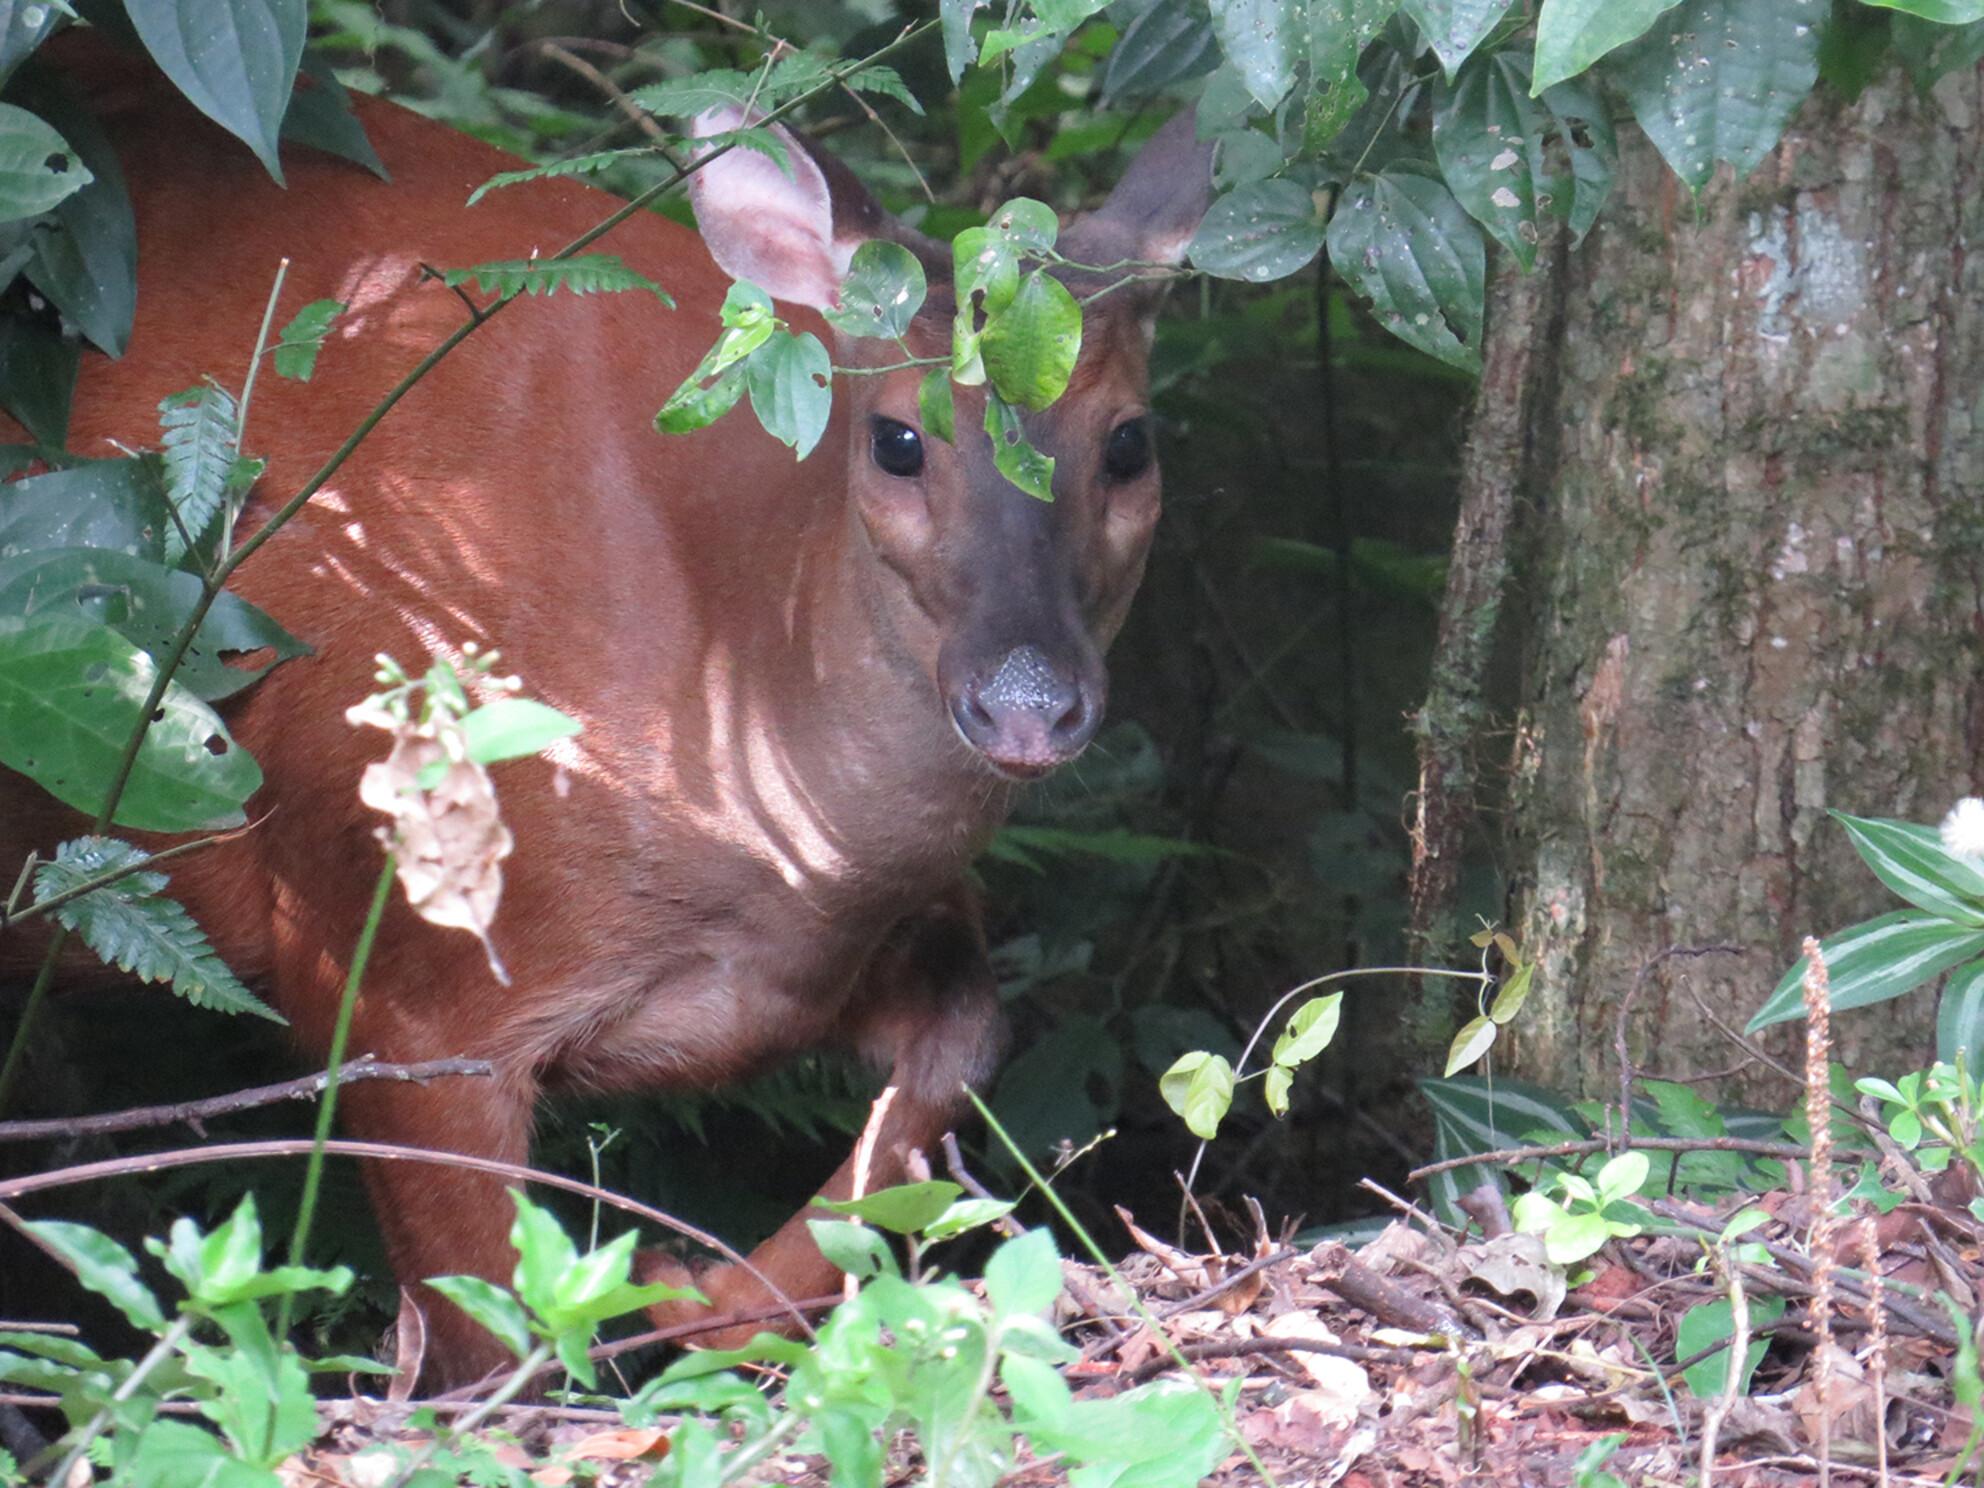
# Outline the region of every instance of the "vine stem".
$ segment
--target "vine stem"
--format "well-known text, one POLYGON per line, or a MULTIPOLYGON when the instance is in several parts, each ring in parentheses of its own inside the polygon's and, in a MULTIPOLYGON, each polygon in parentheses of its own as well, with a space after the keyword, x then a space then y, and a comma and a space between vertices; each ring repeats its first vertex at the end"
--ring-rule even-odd
MULTIPOLYGON (((234 571, 285 525, 327 483, 393 408, 459 345, 515 298, 513 294, 478 310, 439 343, 372 408, 343 443, 288 501, 209 573, 201 573, 202 592, 172 642, 156 673, 89 834, 106 834, 163 697, 207 615, 234 571)), ((0 1116, 9 1106, 33 1029, 41 1013, 67 939, 67 929, 57 927, 22 1010, 0 1072, 0 1116)), ((568 260, 736 145, 727 143, 637 195, 549 257, 553 261, 568 260)), ((845 79, 903 49, 939 26, 934 18, 904 28, 896 38, 859 61, 831 72, 819 83, 762 116, 758 127, 775 122, 817 95, 839 88, 845 79)))

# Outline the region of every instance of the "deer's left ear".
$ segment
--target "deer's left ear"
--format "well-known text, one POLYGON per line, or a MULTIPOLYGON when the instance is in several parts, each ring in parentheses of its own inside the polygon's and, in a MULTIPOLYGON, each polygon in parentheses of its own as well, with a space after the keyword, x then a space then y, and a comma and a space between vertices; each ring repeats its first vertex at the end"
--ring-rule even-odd
POLYGON ((1057 247, 1064 256, 1077 262, 1102 263, 1128 258, 1168 264, 1179 264, 1211 201, 1213 143, 1196 139, 1193 110, 1187 108, 1172 118, 1152 136, 1101 207, 1072 221, 1061 235, 1057 247))
MULTIPOLYGON (((768 128, 784 147, 790 173, 765 153, 740 145, 711 160, 690 177, 690 192, 702 237, 716 263, 734 278, 750 280, 775 298, 818 309, 838 306, 838 288, 856 248, 872 235, 883 214, 864 189, 835 161, 831 181, 822 161, 792 132, 774 123, 768 128)), ((743 110, 728 108, 707 112, 695 121, 694 133, 700 138, 744 127, 743 110)))

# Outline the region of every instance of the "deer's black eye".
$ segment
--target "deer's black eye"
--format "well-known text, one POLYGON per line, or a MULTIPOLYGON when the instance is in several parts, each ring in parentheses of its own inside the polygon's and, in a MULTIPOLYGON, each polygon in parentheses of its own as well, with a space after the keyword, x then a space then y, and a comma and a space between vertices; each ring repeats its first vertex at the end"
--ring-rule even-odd
POLYGON ((891 476, 906 478, 920 474, 924 465, 924 453, 921 437, 915 429, 891 419, 878 417, 873 420, 871 436, 871 453, 876 465, 891 476))
POLYGON ((1152 464, 1153 452, 1147 419, 1141 417, 1122 422, 1111 431, 1105 447, 1104 470, 1109 479, 1119 482, 1131 480, 1144 473, 1152 464))

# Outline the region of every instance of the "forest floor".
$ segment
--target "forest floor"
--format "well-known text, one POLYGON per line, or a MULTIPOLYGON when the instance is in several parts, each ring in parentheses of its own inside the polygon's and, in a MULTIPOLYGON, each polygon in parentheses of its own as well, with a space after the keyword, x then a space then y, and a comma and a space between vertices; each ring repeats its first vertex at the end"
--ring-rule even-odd
MULTIPOLYGON (((1825 1245, 1810 1245, 1811 1207, 1795 1194, 1758 1200, 1768 1215, 1716 1269, 1706 1260, 1727 1216, 1676 1202, 1656 1206, 1668 1222, 1701 1235, 1617 1236, 1570 1270, 1547 1262, 1541 1238, 1511 1231, 1462 1245, 1431 1224, 1400 1220, 1355 1254, 1334 1241, 1304 1250, 1261 1236, 1252 1256, 1189 1255, 1131 1228, 1138 1246, 1113 1280, 1096 1268, 1066 1261, 1060 1328, 1083 1352, 1065 1375, 1079 1398, 1101 1398, 1190 1367, 1214 1388, 1237 1382, 1236 1417, 1255 1458, 1285 1487, 1415 1488, 1466 1483, 1585 1488, 1718 1483, 1746 1488, 1830 1482, 1917 1485, 1948 1482, 1975 1436, 1976 1361, 1947 1314, 1918 1300, 1939 1288, 1977 1305, 1982 1227, 1966 1206, 1929 1195, 1875 1218, 1840 1226, 1825 1245), (1748 1378, 1726 1380, 1731 1333, 1747 1341, 1748 1378), (1134 1287, 1143 1315, 1119 1290, 1134 1287)), ((632 1430, 605 1413, 517 1406, 503 1416, 499 1459, 547 1488, 583 1483, 638 1488, 667 1451, 667 1422, 632 1430)), ((405 1408, 356 1399, 331 1407, 332 1430, 281 1474, 292 1488, 384 1488, 405 1456, 378 1448, 407 1441, 405 1408)), ((830 1471, 823 1458, 768 1456, 744 1480, 826 1488, 830 1471)), ((1071 1481, 1065 1462, 1022 1460, 1000 1483, 1046 1487, 1071 1481)), ((1206 1481, 1224 1488, 1263 1481, 1253 1461, 1237 1450, 1206 1481)), ((915 1443, 905 1435, 891 1460, 890 1484, 923 1478, 915 1443)), ((1077 1484, 1133 1483, 1135 1478, 1076 1472, 1077 1484)))

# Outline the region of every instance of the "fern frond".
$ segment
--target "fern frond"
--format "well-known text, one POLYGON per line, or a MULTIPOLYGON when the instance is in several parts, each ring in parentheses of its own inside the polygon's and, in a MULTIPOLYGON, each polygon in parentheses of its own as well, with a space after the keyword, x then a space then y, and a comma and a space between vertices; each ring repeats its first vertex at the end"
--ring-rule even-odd
POLYGON ((510 186, 540 179, 569 177, 595 174, 620 161, 633 158, 650 158, 658 152, 651 146, 636 146, 609 150, 582 155, 526 169, 500 173, 476 188, 465 204, 474 207, 487 193, 510 186))
POLYGON ((685 78, 671 79, 637 88, 627 95, 635 105, 653 114, 664 117, 692 117, 719 107, 743 108, 754 103, 761 105, 763 101, 754 76, 730 69, 714 69, 685 78))
POLYGON ((499 261, 442 271, 442 280, 450 289, 472 282, 481 292, 507 298, 520 294, 545 295, 562 290, 577 294, 622 292, 639 289, 653 294, 672 309, 675 301, 653 281, 626 266, 616 255, 590 254, 562 260, 542 259, 499 261))
MULTIPOLYGON (((100 958, 149 982, 168 982, 173 992, 196 1006, 231 1013, 251 1013, 278 1022, 285 1021, 253 995, 222 962, 183 905, 162 895, 168 877, 159 871, 139 870, 54 909, 55 919, 80 936, 100 958)), ((36 900, 48 899, 105 874, 145 861, 148 855, 118 838, 84 837, 62 844, 53 860, 38 867, 35 879, 36 900)))
POLYGON ((167 396, 159 404, 167 496, 181 519, 165 532, 165 560, 170 565, 184 554, 190 542, 197 542, 219 514, 224 503, 228 476, 237 461, 238 412, 233 396, 217 384, 209 383, 167 396))
POLYGON ((873 64, 843 79, 843 86, 858 92, 867 92, 890 98, 903 104, 919 117, 924 114, 924 109, 894 69, 882 64, 873 64))

